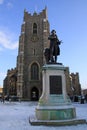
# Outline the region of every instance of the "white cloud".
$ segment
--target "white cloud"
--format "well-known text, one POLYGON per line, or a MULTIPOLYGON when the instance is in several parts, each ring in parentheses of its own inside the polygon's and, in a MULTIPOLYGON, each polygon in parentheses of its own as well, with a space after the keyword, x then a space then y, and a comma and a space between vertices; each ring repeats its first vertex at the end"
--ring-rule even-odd
POLYGON ((4 72, 0 72, 0 87, 3 86, 3 80, 5 79, 6 75, 6 73, 4 72))
POLYGON ((0 0, 0 4, 3 4, 4 0, 0 0))
POLYGON ((18 48, 18 41, 15 41, 13 35, 10 33, 2 31, 0 31, 0 51, 2 48, 13 49, 14 49, 18 48))

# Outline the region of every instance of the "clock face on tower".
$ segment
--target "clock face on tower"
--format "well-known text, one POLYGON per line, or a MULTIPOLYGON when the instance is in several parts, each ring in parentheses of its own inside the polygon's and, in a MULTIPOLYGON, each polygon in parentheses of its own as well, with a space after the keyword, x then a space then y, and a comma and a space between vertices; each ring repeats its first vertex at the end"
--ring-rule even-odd
POLYGON ((33 42, 37 42, 39 39, 40 38, 36 35, 32 35, 31 40, 33 42))

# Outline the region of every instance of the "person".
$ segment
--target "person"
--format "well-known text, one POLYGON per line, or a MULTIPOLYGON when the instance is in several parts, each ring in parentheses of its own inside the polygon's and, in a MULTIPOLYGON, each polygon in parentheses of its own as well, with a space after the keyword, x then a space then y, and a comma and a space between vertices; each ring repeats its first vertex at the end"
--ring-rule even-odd
POLYGON ((2 101, 4 104, 5 99, 4 94, 2 94, 2 101))
POLYGON ((60 40, 59 42, 58 36, 57 38, 56 31, 54 30, 52 30, 50 36, 49 34, 48 40, 50 40, 50 62, 55 62, 56 64, 57 60, 57 55, 60 55, 60 50, 59 46, 61 42, 60 40))

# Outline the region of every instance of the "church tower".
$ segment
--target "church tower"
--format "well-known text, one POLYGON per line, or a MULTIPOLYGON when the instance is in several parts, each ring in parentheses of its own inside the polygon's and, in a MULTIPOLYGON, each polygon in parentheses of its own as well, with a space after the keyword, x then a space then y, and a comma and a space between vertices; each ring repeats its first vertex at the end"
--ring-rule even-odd
POLYGON ((33 15, 29 13, 25 10, 24 13, 24 18, 23 23, 21 27, 21 33, 19 39, 19 47, 17 61, 17 68, 18 72, 17 79, 17 95, 23 98, 30 100, 38 100, 41 95, 42 89, 42 67, 45 62, 43 53, 45 48, 47 48, 49 45, 48 37, 50 32, 49 28, 49 24, 47 16, 47 9, 46 7, 43 11, 38 14, 35 12, 34 11, 33 15))

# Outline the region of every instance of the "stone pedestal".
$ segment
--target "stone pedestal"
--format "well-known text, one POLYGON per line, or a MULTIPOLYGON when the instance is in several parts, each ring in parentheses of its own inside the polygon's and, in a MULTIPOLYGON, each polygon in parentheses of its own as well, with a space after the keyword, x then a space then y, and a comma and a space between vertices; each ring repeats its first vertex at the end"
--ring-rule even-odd
POLYGON ((71 102, 67 95, 66 90, 66 84, 65 75, 64 70, 65 72, 65 67, 63 65, 53 64, 55 65, 49 64, 48 65, 44 65, 43 68, 43 92, 41 97, 40 97, 38 105, 36 109, 36 118, 39 120, 61 120, 72 119, 76 117, 76 114, 75 109, 71 104, 71 102))
POLYGON ((64 70, 65 72, 65 67, 63 65, 55 64, 48 64, 43 66, 43 72, 42 70, 43 76, 43 89, 42 94, 39 100, 38 105, 36 108, 35 114, 37 114, 33 117, 30 117, 30 123, 33 125, 69 125, 74 124, 85 123, 86 121, 81 119, 81 120, 76 119, 76 111, 74 107, 73 107, 69 98, 67 95, 66 88, 66 84, 65 75, 64 70))

